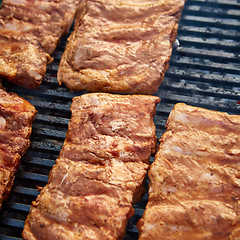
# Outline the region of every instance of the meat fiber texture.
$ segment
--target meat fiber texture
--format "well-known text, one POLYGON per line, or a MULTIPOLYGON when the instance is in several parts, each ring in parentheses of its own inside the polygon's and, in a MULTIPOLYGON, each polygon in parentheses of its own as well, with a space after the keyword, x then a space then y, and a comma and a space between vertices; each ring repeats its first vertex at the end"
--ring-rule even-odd
POLYGON ((127 220, 135 213, 132 204, 138 200, 143 192, 143 183, 149 164, 150 155, 155 152, 156 143, 155 128, 153 121, 156 104, 161 100, 157 97, 136 95, 132 96, 124 96, 101 93, 83 95, 74 99, 71 107, 72 115, 64 144, 59 157, 51 171, 48 183, 37 198, 32 204, 30 212, 25 223, 23 234, 23 239, 33 240, 76 239, 92 240, 113 239, 120 239, 124 236, 127 220))
POLYGON ((221 240, 240 239, 240 202, 239 198, 240 194, 240 116, 194 107, 183 104, 176 104, 167 121, 167 132, 162 136, 159 150, 149 172, 150 183, 149 194, 149 200, 142 219, 138 222, 138 227, 140 231, 140 240, 171 240, 175 239, 182 240, 204 240, 221 240))
POLYGON ((0 87, 0 209, 3 202, 8 196, 12 186, 14 180, 14 176, 17 170, 18 164, 19 166, 21 156, 25 153, 30 144, 29 136, 30 136, 32 129, 32 123, 34 116, 36 112, 35 108, 27 101, 12 93, 8 93, 0 87))
POLYGON ((115 0, 111 1, 103 0, 88 0, 83 3, 76 20, 74 30, 69 39, 64 53, 61 60, 58 72, 58 80, 60 84, 63 83, 71 90, 87 90, 91 92, 106 92, 136 94, 152 94, 157 91, 164 77, 172 52, 172 46, 177 35, 178 23, 185 1, 183 0, 138 0, 134 1, 126 0, 115 0))
POLYGON ((9 0, 4 0, 0 12, 0 77, 4 78, 17 84, 27 88, 35 88, 39 87, 46 72, 47 63, 51 60, 50 55, 55 49, 62 36, 68 31, 73 21, 77 9, 80 3, 80 0, 20 0, 13 1, 9 0))

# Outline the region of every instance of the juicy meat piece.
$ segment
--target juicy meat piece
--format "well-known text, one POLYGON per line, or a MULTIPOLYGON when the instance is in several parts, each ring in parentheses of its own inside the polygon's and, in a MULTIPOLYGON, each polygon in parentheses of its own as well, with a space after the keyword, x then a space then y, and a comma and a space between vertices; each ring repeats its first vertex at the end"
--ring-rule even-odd
POLYGON ((240 194, 240 116, 236 115, 228 115, 227 113, 212 111, 183 104, 176 104, 167 121, 167 132, 162 136, 160 148, 153 163, 149 172, 150 183, 149 194, 149 200, 142 219, 138 222, 138 227, 140 231, 140 240, 148 240, 158 239, 170 240, 176 239, 181 240, 204 239, 211 240, 240 239, 240 202, 239 198, 240 194))
POLYGON ((32 37, 38 40, 45 51, 50 54, 54 51, 57 45, 63 34, 67 33, 73 21, 76 11, 81 0, 19 0, 15 1, 9 0, 4 0, 2 8, 0 11, 0 15, 7 24, 4 26, 3 30, 13 31, 14 32, 19 31, 23 33, 27 33, 32 35, 32 37))
POLYGON ((48 61, 51 59, 49 55, 54 51, 63 34, 67 32, 71 25, 80 1, 81 0, 57 0, 53 1, 47 0, 18 0, 16 1, 4 0, 0 12, 0 43, 1 47, 0 54, 0 77, 7 79, 19 85, 29 88, 37 88, 41 83, 42 79, 45 74, 48 61))
POLYGON ((127 0, 114 1, 98 0, 87 0, 83 6, 77 17, 74 31, 70 37, 64 53, 61 60, 58 73, 58 80, 60 84, 63 83, 71 90, 81 90, 85 89, 92 92, 97 91, 121 93, 131 93, 152 94, 156 92, 162 81, 165 73, 168 67, 168 63, 172 52, 172 45, 175 40, 181 11, 184 5, 184 0, 159 1, 159 0, 146 1, 142 0, 133 1, 127 0))
POLYGON ((29 139, 32 129, 32 121, 34 116, 36 112, 35 108, 30 103, 16 95, 12 93, 8 93, 4 90, 0 88, 0 209, 3 201, 7 198, 12 186, 14 179, 14 175, 17 170, 20 160, 21 156, 25 153, 30 143, 29 139))
POLYGON ((23 239, 85 239, 98 240, 107 239, 120 239, 124 236, 127 220, 133 215, 134 211, 132 204, 139 199, 143 191, 142 184, 149 165, 149 157, 155 150, 156 144, 155 127, 153 120, 156 104, 161 100, 157 97, 149 96, 124 96, 99 93, 97 94, 88 94, 74 98, 71 109, 72 115, 64 145, 54 167, 51 171, 48 183, 43 189, 37 199, 32 205, 30 213, 27 218, 23 233, 23 239))
POLYGON ((29 88, 37 88, 41 83, 43 77, 44 77, 48 60, 48 55, 44 52, 36 45, 29 43, 22 42, 18 42, 13 40, 0 40, 0 76, 19 85, 29 88))

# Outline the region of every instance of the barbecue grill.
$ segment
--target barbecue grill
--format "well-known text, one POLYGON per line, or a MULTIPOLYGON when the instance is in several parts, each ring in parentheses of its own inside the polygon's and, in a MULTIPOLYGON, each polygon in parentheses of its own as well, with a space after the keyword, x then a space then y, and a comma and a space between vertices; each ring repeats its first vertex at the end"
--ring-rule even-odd
MULTIPOLYGON (((185 6, 179 26, 177 40, 174 47, 169 69, 156 95, 162 99, 157 108, 157 113, 154 119, 157 128, 156 132, 159 140, 163 133, 166 120, 175 103, 180 102, 213 110, 225 111, 231 114, 240 114, 240 0, 188 0, 185 6)), ((48 175, 58 156, 64 141, 69 121, 71 116, 70 109, 72 98, 86 92, 71 92, 64 86, 59 87, 56 77, 59 63, 67 41, 67 35, 53 54, 54 60, 47 68, 47 72, 42 84, 38 90, 27 90, 10 83, 2 82, 8 91, 14 92, 32 103, 38 111, 31 136, 31 145, 22 159, 9 199, 4 203, 0 215, 0 239, 7 240, 20 239, 26 217, 30 209, 31 203, 39 193, 37 188, 47 185, 48 175)), ((148 197, 146 192, 141 201, 135 205, 135 214, 128 223, 124 240, 135 240, 139 238, 136 224, 144 212, 148 197)), ((146 179, 146 190, 148 184, 146 179)), ((154 160, 153 155, 150 160, 154 160)))

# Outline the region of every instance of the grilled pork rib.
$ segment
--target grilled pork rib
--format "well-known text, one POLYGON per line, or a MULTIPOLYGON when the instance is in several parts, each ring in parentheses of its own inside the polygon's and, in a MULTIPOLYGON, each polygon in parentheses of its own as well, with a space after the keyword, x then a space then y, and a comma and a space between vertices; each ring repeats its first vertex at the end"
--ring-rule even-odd
POLYGON ((155 150, 156 144, 155 127, 153 120, 156 105, 160 99, 152 96, 124 96, 99 93, 97 94, 88 94, 74 98, 71 109, 72 115, 64 145, 54 167, 51 171, 48 183, 37 198, 32 204, 30 213, 27 218, 23 233, 23 239, 45 239, 85 239, 99 240, 106 239, 121 239, 124 235, 127 221, 134 213, 132 204, 139 199, 143 191, 142 184, 148 168, 149 157, 155 150))
POLYGON ((107 0, 87 0, 83 6, 77 17, 74 30, 68 41, 66 48, 61 60, 58 72, 58 80, 60 84, 63 83, 71 90, 81 90, 85 89, 92 92, 99 91, 104 92, 148 94, 152 94, 156 92, 164 77, 172 51, 172 44, 174 43, 177 32, 179 18, 184 4, 184 0, 161 1, 157 0, 146 1, 140 0, 135 1, 125 0, 105 1, 107 0))
POLYGON ((30 103, 16 95, 12 93, 8 93, 4 90, 0 88, 0 209, 3 202, 8 196, 12 186, 14 179, 14 174, 16 173, 20 160, 21 156, 25 153, 30 143, 29 139, 32 129, 32 121, 36 111, 34 107, 30 103))
POLYGON ((149 172, 150 183, 149 194, 149 200, 142 219, 138 222, 138 227, 140 231, 140 240, 170 240, 174 239, 183 240, 198 240, 203 239, 214 240, 240 239, 240 207, 239 203, 240 187, 240 116, 223 113, 190 106, 183 104, 176 104, 167 121, 167 132, 162 136, 160 148, 152 165, 149 172))
POLYGON ((21 42, 13 40, 6 40, 0 39, 0 76, 19 85, 23 86, 27 88, 37 88, 41 83, 44 76, 46 72, 46 68, 48 60, 50 59, 48 54, 47 54, 37 45, 29 43, 21 42))
POLYGON ((45 74, 48 61, 51 59, 49 55, 54 51, 63 34, 67 32, 71 25, 80 1, 81 0, 56 0, 52 1, 48 0, 26 0, 16 1, 4 0, 0 12, 0 77, 7 79, 19 85, 29 88, 37 88, 41 83, 42 79, 45 74))

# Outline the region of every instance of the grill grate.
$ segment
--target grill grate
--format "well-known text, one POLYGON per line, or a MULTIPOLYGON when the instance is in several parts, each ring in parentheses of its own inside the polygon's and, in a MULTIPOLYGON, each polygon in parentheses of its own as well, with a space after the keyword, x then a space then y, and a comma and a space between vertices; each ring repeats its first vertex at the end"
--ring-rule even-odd
MULTIPOLYGON (((163 99, 157 108, 157 114, 154 119, 157 129, 157 137, 160 138, 164 131, 164 126, 169 113, 176 102, 184 102, 188 104, 214 110, 225 111, 231 114, 240 114, 240 18, 240 2, 236 0, 188 0, 185 7, 179 27, 178 38, 180 45, 173 49, 173 55, 170 62, 170 67, 161 86, 156 94, 163 99)), ((20 239, 25 220, 30 208, 30 204, 38 196, 37 186, 44 186, 47 182, 49 172, 53 166, 63 144, 69 120, 71 116, 70 111, 71 100, 75 96, 83 94, 85 92, 70 92, 63 86, 59 87, 56 78, 58 65, 66 43, 67 37, 65 37, 53 55, 55 60, 47 69, 47 74, 38 91, 27 90, 8 83, 7 89, 20 95, 32 103, 38 111, 33 127, 33 132, 31 136, 31 145, 26 154, 22 159, 9 199, 4 204, 0 216, 0 239, 7 240, 20 239)), ((136 223, 143 213, 147 200, 147 193, 142 200, 135 205, 135 216, 128 222, 125 240, 134 240, 138 238, 136 223)))

